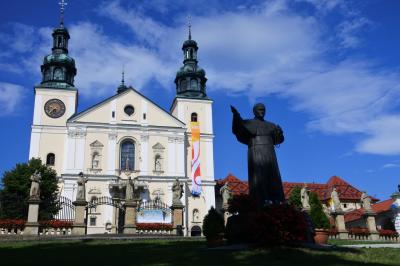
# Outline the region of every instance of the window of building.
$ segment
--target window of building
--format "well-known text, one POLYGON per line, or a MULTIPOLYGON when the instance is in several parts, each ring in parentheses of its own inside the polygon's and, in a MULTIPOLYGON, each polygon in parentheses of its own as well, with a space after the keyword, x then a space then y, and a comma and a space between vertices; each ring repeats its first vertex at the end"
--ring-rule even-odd
POLYGON ((347 204, 345 202, 343 205, 344 208, 347 208, 347 204))
POLYGON ((63 78, 63 70, 61 68, 57 68, 54 70, 54 74, 53 79, 56 80, 62 80, 63 78))
POLYGON ((133 141, 131 140, 126 140, 121 143, 120 156, 120 169, 123 170, 134 170, 135 152, 135 146, 133 141))
POLYGON ((55 165, 55 154, 53 153, 49 153, 46 158, 46 165, 53 166, 55 165))
POLYGON ((198 83, 196 79, 192 79, 190 84, 191 90, 197 90, 198 86, 198 83))
POLYGON ((147 119, 146 114, 147 113, 143 113, 143 120, 146 120, 147 119))
POLYGON ((126 107, 125 105, 124 112, 129 116, 131 116, 134 112, 135 109, 134 108, 132 105, 127 105, 126 107))
POLYGON ((197 112, 196 114, 195 112, 191 114, 191 122, 197 122, 198 121, 198 117, 197 112))
POLYGON ((112 111, 112 118, 115 118, 115 111, 112 111))
POLYGON ((96 219, 97 221, 96 217, 90 217, 90 226, 96 226, 96 219))

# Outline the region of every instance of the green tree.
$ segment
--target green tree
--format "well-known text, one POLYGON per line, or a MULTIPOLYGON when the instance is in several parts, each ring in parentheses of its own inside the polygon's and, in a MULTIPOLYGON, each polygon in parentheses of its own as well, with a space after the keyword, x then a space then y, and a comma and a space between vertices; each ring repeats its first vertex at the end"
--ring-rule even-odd
POLYGON ((2 188, 0 192, 0 218, 21 219, 26 219, 28 212, 28 202, 31 182, 29 177, 37 170, 41 173, 40 196, 41 201, 39 207, 39 220, 47 220, 52 219, 59 209, 57 197, 58 187, 57 182, 56 171, 49 167, 42 164, 41 160, 32 158, 28 163, 17 164, 13 169, 4 173, 2 180, 2 188))
POLYGON ((299 186, 295 186, 292 190, 289 196, 288 203, 294 206, 300 210, 302 209, 301 194, 301 188, 299 186))
POLYGON ((323 211, 322 203, 321 202, 318 197, 316 193, 312 192, 310 194, 310 216, 314 226, 317 229, 328 229, 330 228, 330 224, 327 216, 326 215, 323 211))

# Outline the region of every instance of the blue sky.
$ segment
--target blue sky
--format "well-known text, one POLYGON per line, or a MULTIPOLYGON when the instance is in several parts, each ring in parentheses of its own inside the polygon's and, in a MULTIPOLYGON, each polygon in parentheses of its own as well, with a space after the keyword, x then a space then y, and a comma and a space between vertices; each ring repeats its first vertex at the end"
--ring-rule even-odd
MULTIPOLYGON (((120 81, 122 65, 125 65, 127 82, 168 110, 175 94, 174 80, 176 71, 182 64, 181 44, 187 37, 187 16, 192 15, 193 37, 199 44, 199 63, 206 71, 208 79, 207 87, 208 95, 214 100, 215 160, 215 176, 220 179, 231 173, 243 179, 247 178, 246 147, 238 143, 231 133, 231 117, 229 105, 235 105, 244 117, 252 118, 251 109, 255 101, 267 104, 267 119, 281 125, 285 132, 286 140, 277 150, 283 180, 297 182, 326 182, 330 176, 337 175, 369 193, 382 199, 388 198, 400 182, 400 87, 399 18, 400 2, 393 0, 377 1, 314 0, 228 1, 163 1, 159 0, 133 1, 69 0, 64 22, 71 33, 70 54, 76 60, 78 72, 75 84, 79 89, 79 111, 84 109, 114 94, 120 81)), ((51 49, 51 31, 59 22, 58 0, 25 1, 0 1, 0 115, 0 143, 1 151, 0 172, 8 170, 18 162, 24 162, 28 159, 30 132, 34 99, 33 86, 41 82, 40 67, 43 58, 51 49)))

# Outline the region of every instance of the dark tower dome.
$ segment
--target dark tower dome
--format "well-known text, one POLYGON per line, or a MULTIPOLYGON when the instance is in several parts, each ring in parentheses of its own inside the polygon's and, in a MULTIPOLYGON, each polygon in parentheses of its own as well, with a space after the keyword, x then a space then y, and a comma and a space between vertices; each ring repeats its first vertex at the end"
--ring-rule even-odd
POLYGON ((64 27, 63 23, 60 23, 60 26, 54 29, 52 34, 53 38, 53 44, 52 53, 44 57, 43 63, 41 67, 42 76, 42 80, 41 85, 48 87, 55 87, 66 88, 74 86, 74 79, 77 72, 75 65, 75 60, 68 55, 68 43, 70 36, 68 30, 64 27))
POLYGON ((205 77, 206 73, 198 64, 197 56, 198 46, 196 41, 192 40, 191 35, 191 27, 189 24, 189 38, 183 44, 182 48, 184 55, 183 66, 179 70, 176 75, 175 81, 177 97, 198 98, 207 98, 206 91, 206 86, 207 78, 205 77))

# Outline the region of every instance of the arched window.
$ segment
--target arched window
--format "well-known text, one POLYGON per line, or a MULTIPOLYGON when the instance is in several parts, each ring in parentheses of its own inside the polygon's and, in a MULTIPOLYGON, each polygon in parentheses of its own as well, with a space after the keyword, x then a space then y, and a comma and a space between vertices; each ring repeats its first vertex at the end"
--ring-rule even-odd
POLYGON ((58 38, 58 45, 57 45, 60 49, 62 46, 62 38, 60 35, 58 38))
POLYGON ((191 90, 197 90, 198 87, 198 83, 196 79, 192 79, 190 83, 191 90))
POLYGON ((195 112, 191 114, 191 122, 197 122, 198 121, 198 117, 197 112, 196 114, 195 112))
POLYGON ((63 72, 61 68, 57 68, 54 70, 54 74, 53 79, 56 80, 62 80, 63 78, 63 72))
POLYGON ((134 170, 135 152, 135 146, 133 141, 131 140, 126 140, 121 143, 120 156, 120 169, 123 170, 134 170))
POLYGON ((196 226, 198 225, 194 226, 191 229, 191 236, 198 237, 200 237, 202 232, 201 228, 199 227, 201 226, 196 226))
POLYGON ((53 153, 49 153, 46 158, 46 165, 53 166, 55 165, 55 154, 53 153))
POLYGON ((198 209, 194 209, 193 211, 193 215, 192 219, 194 220, 191 220, 195 223, 201 222, 200 219, 200 214, 198 209))
POLYGON ((193 49, 190 49, 190 59, 193 59, 193 49))

